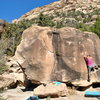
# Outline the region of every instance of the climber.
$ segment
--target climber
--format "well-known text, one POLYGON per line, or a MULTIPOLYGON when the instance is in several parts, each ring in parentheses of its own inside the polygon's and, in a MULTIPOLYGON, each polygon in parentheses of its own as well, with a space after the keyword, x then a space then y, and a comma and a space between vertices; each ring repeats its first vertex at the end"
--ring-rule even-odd
POLYGON ((98 69, 98 67, 94 62, 93 64, 93 60, 91 56, 89 55, 85 56, 84 59, 85 59, 88 70, 88 81, 90 81, 90 74, 91 70, 95 68, 98 69))

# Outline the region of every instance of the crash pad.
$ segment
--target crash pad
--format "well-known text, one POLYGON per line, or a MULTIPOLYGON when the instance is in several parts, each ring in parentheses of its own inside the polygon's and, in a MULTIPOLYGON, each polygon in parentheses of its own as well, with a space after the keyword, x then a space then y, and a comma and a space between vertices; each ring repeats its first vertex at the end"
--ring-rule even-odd
POLYGON ((35 100, 39 100, 38 96, 31 96, 26 100, 33 100, 31 99, 35 100))
POLYGON ((96 91, 86 91, 85 94, 85 96, 90 97, 100 97, 100 92, 96 91))

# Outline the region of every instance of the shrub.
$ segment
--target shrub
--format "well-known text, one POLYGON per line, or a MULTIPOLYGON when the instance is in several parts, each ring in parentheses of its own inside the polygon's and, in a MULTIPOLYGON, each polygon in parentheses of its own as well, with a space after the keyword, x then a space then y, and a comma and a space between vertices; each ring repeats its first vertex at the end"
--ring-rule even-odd
POLYGON ((57 25, 54 27, 59 28, 65 27, 64 22, 62 21, 57 21, 56 24, 57 25))
POLYGON ((72 17, 72 18, 76 16, 75 12, 72 11, 68 13, 67 16, 68 17, 72 17))
POLYGON ((88 31, 89 29, 89 28, 86 24, 82 23, 78 23, 76 27, 77 28, 83 31, 88 31))
POLYGON ((100 15, 100 8, 96 9, 92 12, 92 15, 100 15))
POLYGON ((68 12, 67 17, 77 18, 75 17, 80 16, 84 17, 86 15, 84 13, 80 11, 75 11, 77 12, 73 11, 69 11, 71 12, 68 12))
POLYGON ((10 55, 12 55, 13 56, 16 48, 19 43, 21 38, 21 34, 20 34, 22 31, 17 24, 14 24, 6 23, 5 31, 3 33, 1 38, 4 40, 7 40, 7 45, 5 49, 4 47, 5 51, 5 54, 10 55), (9 52, 10 52, 10 53, 9 54, 9 52))
POLYGON ((8 69, 6 65, 5 66, 6 61, 5 54, 5 48, 7 48, 7 40, 0 40, 0 74, 2 74, 8 69))
POLYGON ((100 18, 99 16, 96 20, 96 21, 92 27, 90 27, 90 30, 95 33, 100 37, 100 18))
POLYGON ((61 13, 59 12, 55 12, 55 15, 59 17, 61 16, 61 13))
POLYGON ((61 12, 61 17, 66 17, 68 15, 64 12, 61 12))
POLYGON ((76 26, 78 22, 76 20, 72 19, 66 19, 66 26, 73 27, 75 27, 76 26))
POLYGON ((8 70, 7 65, 6 67, 3 61, 2 63, 0 59, 0 75, 4 73, 4 72, 8 70), (3 66, 2 67, 2 65, 3 65, 3 66))
POLYGON ((21 36, 24 30, 31 26, 34 22, 33 20, 24 20, 18 23, 19 24, 11 23, 6 23, 4 30, 5 30, 2 35, 1 38, 4 40, 8 40, 7 43, 7 45, 5 49, 4 47, 5 53, 6 54, 12 56, 14 55, 16 48, 20 42, 21 38, 21 36))
POLYGON ((40 14, 38 18, 38 22, 37 22, 39 26, 48 26, 52 27, 56 25, 55 24, 52 20, 52 17, 48 16, 49 15, 45 15, 41 13, 40 14))

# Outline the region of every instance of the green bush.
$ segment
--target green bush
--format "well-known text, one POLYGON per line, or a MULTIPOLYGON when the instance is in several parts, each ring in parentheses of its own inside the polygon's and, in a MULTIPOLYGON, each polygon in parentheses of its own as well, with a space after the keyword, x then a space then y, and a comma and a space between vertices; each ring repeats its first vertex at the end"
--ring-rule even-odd
POLYGON ((24 20, 18 23, 19 24, 11 23, 6 23, 4 29, 5 30, 2 34, 0 41, 0 74, 1 74, 7 70, 7 66, 5 65, 6 61, 5 55, 6 56, 13 56, 15 53, 16 48, 20 42, 21 38, 21 36, 24 30, 32 25, 33 21, 34 20, 24 20))
POLYGON ((1 61, 0 63, 0 75, 4 73, 4 72, 8 70, 7 66, 3 65, 5 66, 1 66, 1 61))
POLYGON ((5 50, 7 47, 7 45, 8 41, 6 40, 1 39, 0 42, 0 74, 2 74, 8 69, 6 65, 5 66, 6 61, 5 54, 5 50))
POLYGON ((19 44, 21 37, 20 31, 21 33, 22 31, 17 24, 14 24, 6 23, 5 30, 2 35, 2 39, 4 40, 8 40, 7 43, 7 47, 5 49, 5 54, 10 55, 12 55, 13 56, 17 45, 19 44), (9 52, 10 52, 10 53, 9 54, 9 52))
POLYGON ((99 16, 96 20, 96 21, 91 27, 86 25, 87 24, 81 23, 77 24, 76 28, 77 28, 83 31, 88 31, 92 32, 96 34, 100 37, 100 18, 99 16))
POLYGON ((96 21, 92 27, 90 27, 90 30, 95 33, 100 37, 100 18, 99 16, 96 20, 96 21))
POLYGON ((48 26, 52 27, 56 25, 55 24, 52 20, 52 17, 51 17, 47 15, 45 15, 41 13, 38 18, 38 22, 37 22, 39 26, 48 26))
POLYGON ((78 23, 76 27, 77 28, 83 31, 88 31, 89 30, 87 25, 83 23, 78 23))
POLYGON ((61 15, 61 13, 59 12, 55 12, 55 15, 58 17, 62 16, 61 15))
POLYGON ((67 16, 66 12, 61 12, 61 17, 66 17, 67 16))
POLYGON ((55 28, 56 27, 57 28, 61 28, 65 26, 63 22, 64 21, 57 21, 56 24, 55 28))
POLYGON ((96 9, 92 12, 90 13, 93 15, 100 15, 100 8, 99 8, 97 9, 96 9))
POLYGON ((76 13, 72 11, 73 12, 69 12, 67 15, 67 17, 69 17, 74 18, 76 15, 76 13))
POLYGON ((69 13, 68 11, 67 17, 76 18, 78 16, 80 16, 84 17, 86 15, 82 12, 80 11, 70 11, 69 13))
POLYGON ((76 20, 72 19, 66 19, 66 24, 65 22, 66 26, 71 27, 76 27, 76 26, 78 22, 76 20))
POLYGON ((20 42, 21 38, 21 36, 24 30, 31 26, 34 22, 33 20, 24 20, 16 24, 14 23, 6 23, 4 30, 5 30, 2 35, 1 38, 1 39, 6 40, 8 40, 7 45, 7 47, 3 49, 5 49, 5 54, 12 56, 14 55, 16 48, 20 42))

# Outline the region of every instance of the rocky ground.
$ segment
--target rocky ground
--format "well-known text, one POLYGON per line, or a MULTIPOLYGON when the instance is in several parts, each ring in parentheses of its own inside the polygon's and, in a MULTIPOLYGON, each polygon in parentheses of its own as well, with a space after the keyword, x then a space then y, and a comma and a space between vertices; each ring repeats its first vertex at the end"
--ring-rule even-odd
MULTIPOLYGON (((5 99, 8 100, 26 100, 28 97, 33 96, 33 91, 24 91, 24 87, 18 87, 14 89, 9 89, 7 90, 2 93, 0 93, 0 96, 5 99)), ((82 92, 76 91, 76 93, 74 94, 70 94, 66 97, 52 98, 49 100, 100 100, 100 98, 92 97, 84 97, 84 93, 86 92, 82 92)), ((92 91, 99 90, 100 90, 100 88, 95 89, 91 88, 88 90, 94 90, 92 91)), ((45 99, 40 99, 43 100, 47 100, 47 98, 43 98, 45 99)))

